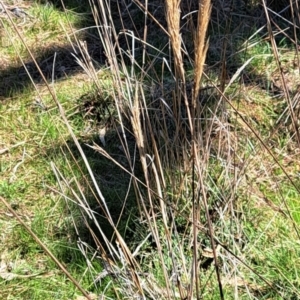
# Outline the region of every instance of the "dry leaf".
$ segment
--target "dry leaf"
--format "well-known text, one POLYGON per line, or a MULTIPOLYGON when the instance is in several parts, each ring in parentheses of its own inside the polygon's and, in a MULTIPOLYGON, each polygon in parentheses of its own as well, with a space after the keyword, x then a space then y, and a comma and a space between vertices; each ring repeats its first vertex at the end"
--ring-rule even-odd
MULTIPOLYGON (((98 299, 98 296, 95 294, 91 293, 90 295, 89 293, 90 300, 98 299)), ((74 299, 77 300, 86 300, 88 299, 84 296, 78 296, 74 299)))
MULTIPOLYGON (((207 247, 203 249, 201 254, 202 254, 203 257, 212 258, 214 258, 213 250, 207 247)), ((217 245, 216 250, 216 251, 217 256, 220 249, 220 245, 217 245)))
POLYGON ((106 131, 106 127, 105 127, 101 129, 99 129, 99 137, 101 142, 104 148, 106 144, 105 139, 106 131))
POLYGON ((3 154, 9 151, 9 148, 2 148, 4 149, 0 149, 0 154, 3 154))

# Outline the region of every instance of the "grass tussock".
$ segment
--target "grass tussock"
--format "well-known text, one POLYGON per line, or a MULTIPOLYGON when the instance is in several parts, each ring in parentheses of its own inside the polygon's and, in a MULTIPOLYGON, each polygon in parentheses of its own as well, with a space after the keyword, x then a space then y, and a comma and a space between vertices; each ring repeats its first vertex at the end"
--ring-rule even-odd
POLYGON ((28 17, 18 18, 14 13, 12 4, 1 2, 0 11, 1 56, 0 105, 0 224, 3 233, 0 238, 0 286, 4 299, 260 299, 299 299, 299 183, 298 82, 299 64, 297 38, 297 4, 287 1, 280 4, 239 1, 239 5, 207 0, 196 2, 187 0, 145 1, 99 1, 82 4, 75 1, 52 4, 31 3, 23 9, 28 17), (287 10, 292 19, 287 21, 287 10))

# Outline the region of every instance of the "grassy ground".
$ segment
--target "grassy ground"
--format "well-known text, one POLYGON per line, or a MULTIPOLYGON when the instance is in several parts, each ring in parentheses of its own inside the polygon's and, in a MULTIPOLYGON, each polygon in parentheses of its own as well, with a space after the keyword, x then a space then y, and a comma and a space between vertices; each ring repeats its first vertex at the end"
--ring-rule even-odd
POLYGON ((33 2, 18 4, 29 16, 18 19, 12 11, 13 2, 5 2, 6 11, 1 11, 0 86, 0 254, 0 287, 2 299, 80 299, 84 296, 93 299, 298 299, 300 286, 298 272, 300 264, 299 224, 300 220, 298 119, 299 115, 299 62, 292 30, 280 33, 278 27, 285 28, 288 23, 269 12, 274 21, 270 27, 263 7, 256 1, 234 8, 224 1, 213 7, 208 30, 210 41, 207 53, 201 47, 201 36, 194 35, 197 19, 193 2, 183 1, 181 5, 182 16, 176 24, 176 11, 155 1, 148 6, 148 16, 144 14, 145 4, 111 2, 112 10, 107 9, 106 2, 98 2, 98 15, 93 14, 89 4, 75 1, 56 5, 33 2), (195 84, 202 74, 200 94, 195 93, 195 84), (203 75, 201 57, 207 57, 203 75))

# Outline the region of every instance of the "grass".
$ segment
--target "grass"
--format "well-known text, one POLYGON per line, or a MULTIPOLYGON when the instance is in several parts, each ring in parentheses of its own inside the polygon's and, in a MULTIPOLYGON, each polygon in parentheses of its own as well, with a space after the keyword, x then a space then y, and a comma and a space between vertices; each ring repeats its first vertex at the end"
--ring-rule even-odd
MULTIPOLYGON (((150 4, 135 1, 127 6, 112 1, 113 9, 108 9, 106 1, 97 3, 98 14, 77 2, 53 5, 31 4, 25 9, 34 19, 1 18, 0 83, 0 228, 0 287, 3 299, 293 299, 299 298, 299 174, 297 129, 298 57, 291 40, 292 34, 276 34, 277 26, 268 29, 264 11, 256 2, 232 11, 222 7, 213 7, 210 18, 210 1, 203 1, 202 13, 192 1, 181 1, 181 13, 176 9, 180 2, 168 0, 165 4, 155 1, 150 4), (208 48, 205 34, 207 26, 210 39, 208 48)), ((286 26, 282 20, 275 25, 286 26)))

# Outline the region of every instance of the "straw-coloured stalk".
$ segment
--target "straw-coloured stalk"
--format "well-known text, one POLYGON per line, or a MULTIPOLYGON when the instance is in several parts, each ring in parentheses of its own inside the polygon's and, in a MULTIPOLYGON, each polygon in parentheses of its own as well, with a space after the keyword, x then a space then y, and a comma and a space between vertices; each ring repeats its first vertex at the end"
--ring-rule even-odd
MULTIPOLYGON (((162 248, 159 237, 159 231, 157 225, 156 217, 155 212, 153 215, 154 210, 154 206, 152 194, 152 188, 150 180, 149 171, 146 159, 147 155, 145 151, 145 143, 144 136, 143 127, 141 123, 141 105, 139 99, 138 94, 135 95, 134 106, 131 112, 132 114, 131 121, 133 132, 136 138, 137 146, 139 150, 141 163, 145 179, 145 185, 146 183, 148 197, 147 199, 150 206, 152 208, 149 213, 142 200, 142 203, 144 211, 143 212, 145 215, 153 236, 156 242, 157 248, 158 253, 162 262, 164 261, 162 250, 162 248), (152 225, 151 220, 154 220, 152 225)), ((170 289, 168 276, 167 271, 165 265, 161 265, 163 266, 163 273, 165 281, 167 294, 167 298, 170 299, 170 289)), ((167 222, 165 218, 165 225, 167 228, 166 222, 167 222)))
POLYGON ((205 64, 206 55, 208 47, 208 42, 206 42, 206 36, 208 24, 210 19, 211 9, 211 0, 203 0, 199 2, 199 7, 198 16, 197 29, 194 40, 195 46, 195 52, 194 81, 193 104, 195 108, 196 97, 197 98, 199 90, 201 78, 202 77, 204 62, 205 64))
POLYGON ((185 72, 184 71, 182 55, 181 48, 181 44, 182 42, 180 32, 180 6, 181 0, 166 0, 166 17, 168 26, 168 30, 174 57, 175 73, 176 78, 180 78, 183 82, 185 81, 184 77, 185 72))

